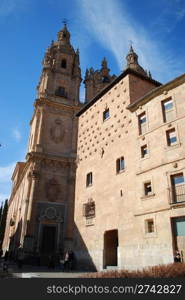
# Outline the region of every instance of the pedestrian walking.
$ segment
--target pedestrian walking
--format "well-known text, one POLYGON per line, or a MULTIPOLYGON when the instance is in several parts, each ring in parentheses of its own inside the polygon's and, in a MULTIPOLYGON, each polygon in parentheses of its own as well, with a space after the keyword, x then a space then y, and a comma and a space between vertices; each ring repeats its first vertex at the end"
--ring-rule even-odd
POLYGON ((177 263, 181 262, 181 256, 179 251, 177 249, 175 252, 174 258, 174 262, 178 262, 177 263))
POLYGON ((22 269, 23 265, 24 257, 24 252, 22 247, 20 247, 18 248, 17 259, 17 264, 19 269, 22 269))

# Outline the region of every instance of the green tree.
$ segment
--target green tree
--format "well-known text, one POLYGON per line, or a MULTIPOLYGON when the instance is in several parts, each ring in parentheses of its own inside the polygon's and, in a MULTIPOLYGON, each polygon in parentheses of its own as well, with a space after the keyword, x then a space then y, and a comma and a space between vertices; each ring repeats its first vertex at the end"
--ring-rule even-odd
POLYGON ((0 230, 0 248, 1 248, 4 237, 5 230, 6 224, 7 215, 8 209, 8 199, 6 199, 3 207, 1 215, 0 230))

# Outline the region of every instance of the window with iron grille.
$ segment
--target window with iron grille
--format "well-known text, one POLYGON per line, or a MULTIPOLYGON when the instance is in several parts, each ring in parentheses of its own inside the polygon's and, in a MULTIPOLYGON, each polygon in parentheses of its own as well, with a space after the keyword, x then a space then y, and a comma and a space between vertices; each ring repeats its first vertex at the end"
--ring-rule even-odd
POLYGON ((183 173, 177 173, 179 174, 172 175, 171 178, 172 194, 172 199, 173 203, 182 202, 184 202, 185 200, 185 182, 183 173))

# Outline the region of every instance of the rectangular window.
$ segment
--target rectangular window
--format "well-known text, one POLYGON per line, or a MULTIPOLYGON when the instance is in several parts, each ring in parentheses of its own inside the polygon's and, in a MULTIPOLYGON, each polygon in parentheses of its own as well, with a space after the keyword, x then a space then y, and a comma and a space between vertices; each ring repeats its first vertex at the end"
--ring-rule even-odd
POLYGON ((184 202, 185 200, 185 182, 183 173, 179 173, 171 176, 172 193, 172 201, 173 203, 180 202, 184 202))
POLYGON ((86 179, 86 185, 87 187, 92 185, 93 180, 92 176, 92 172, 91 172, 87 174, 86 179))
POLYGON ((153 233, 154 231, 154 220, 153 219, 149 219, 145 221, 146 223, 146 233, 153 233))
POLYGON ((143 113, 142 114, 138 116, 139 131, 139 133, 140 135, 145 133, 147 128, 147 126, 146 128, 147 124, 146 113, 145 112, 143 113))
POLYGON ((117 159, 116 164, 116 172, 118 173, 122 172, 125 168, 125 164, 124 157, 120 157, 122 158, 117 159))
POLYGON ((171 122, 169 121, 173 120, 174 116, 174 107, 173 100, 171 99, 169 99, 162 102, 163 117, 163 121, 166 122, 171 122))
POLYGON ((177 141, 176 132, 174 128, 173 129, 166 131, 167 145, 170 146, 171 146, 177 143, 177 141))
POLYGON ((152 186, 150 181, 145 183, 144 184, 144 195, 147 196, 151 195, 152 193, 152 186))
POLYGON ((105 120, 109 119, 110 116, 109 109, 106 109, 103 113, 103 121, 105 121, 105 120))
POLYGON ((141 156, 142 158, 146 157, 148 153, 148 149, 147 145, 143 145, 141 148, 141 156))

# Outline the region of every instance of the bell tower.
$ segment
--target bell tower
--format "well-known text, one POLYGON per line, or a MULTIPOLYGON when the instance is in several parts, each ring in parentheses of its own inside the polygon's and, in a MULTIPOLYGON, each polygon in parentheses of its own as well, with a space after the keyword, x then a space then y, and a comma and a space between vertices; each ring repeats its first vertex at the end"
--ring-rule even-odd
POLYGON ((25 213, 25 217, 22 226, 21 240, 22 244, 28 246, 30 252, 39 252, 41 257, 45 257, 49 254, 62 252, 72 247, 73 220, 74 202, 77 141, 77 119, 75 116, 77 112, 82 106, 79 101, 79 92, 81 80, 81 73, 79 57, 79 49, 75 51, 70 42, 70 34, 65 24, 64 26, 58 33, 58 37, 57 41, 53 41, 46 52, 42 63, 43 67, 39 83, 37 88, 38 96, 34 104, 35 108, 33 117, 30 123, 31 126, 26 165, 29 171, 27 175, 28 185, 28 192, 25 213), (26 241, 29 236, 29 243, 26 241))
POLYGON ((85 90, 85 103, 89 102, 90 100, 104 88, 113 81, 116 77, 115 75, 110 75, 110 70, 108 67, 106 58, 104 57, 101 63, 101 67, 102 66, 100 70, 94 70, 91 66, 91 68, 86 70, 85 79, 84 78, 85 90))
POLYGON ((69 105, 70 104, 74 104, 78 105, 79 101, 79 92, 81 80, 81 74, 79 58, 79 51, 78 49, 75 51, 70 42, 70 34, 68 30, 66 25, 64 25, 64 28, 58 32, 58 39, 56 42, 52 41, 51 45, 46 51, 43 61, 43 69, 38 87, 38 98, 45 96, 50 98, 50 100, 55 101, 69 105))

